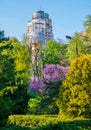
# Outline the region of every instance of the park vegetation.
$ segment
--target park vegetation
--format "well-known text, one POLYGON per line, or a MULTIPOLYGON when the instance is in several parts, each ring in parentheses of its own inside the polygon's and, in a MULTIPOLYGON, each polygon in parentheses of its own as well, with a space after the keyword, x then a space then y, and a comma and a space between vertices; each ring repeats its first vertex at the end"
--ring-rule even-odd
POLYGON ((0 129, 3 130, 57 130, 62 130, 60 129, 69 130, 90 130, 91 128, 91 17, 89 14, 85 22, 84 21, 85 30, 79 33, 75 33, 73 37, 70 39, 68 44, 62 43, 55 41, 49 41, 46 46, 39 51, 37 55, 41 57, 40 63, 38 63, 42 65, 42 68, 38 77, 33 77, 33 71, 31 71, 34 67, 32 63, 32 58, 30 46, 28 45, 25 34, 22 39, 21 42, 14 38, 5 37, 4 31, 0 30, 0 129))

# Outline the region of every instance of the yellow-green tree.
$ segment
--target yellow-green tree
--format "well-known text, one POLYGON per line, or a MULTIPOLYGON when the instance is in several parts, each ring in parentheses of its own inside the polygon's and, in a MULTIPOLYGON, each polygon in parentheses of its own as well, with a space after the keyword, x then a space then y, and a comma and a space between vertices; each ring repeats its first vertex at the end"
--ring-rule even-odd
POLYGON ((0 119, 3 122, 0 122, 0 126, 1 125, 5 122, 6 118, 9 114, 25 114, 27 110, 27 106, 28 98, 27 93, 28 85, 30 77, 30 63, 29 58, 30 60, 29 50, 29 46, 27 45, 22 44, 15 38, 10 38, 9 40, 5 41, 5 40, 0 43, 0 116, 1 114, 0 119))
POLYGON ((70 68, 67 74, 66 80, 64 80, 63 85, 60 87, 59 98, 57 102, 58 106, 60 110, 60 114, 63 113, 73 116, 80 116, 87 117, 91 116, 91 55, 84 55, 72 61, 70 68))

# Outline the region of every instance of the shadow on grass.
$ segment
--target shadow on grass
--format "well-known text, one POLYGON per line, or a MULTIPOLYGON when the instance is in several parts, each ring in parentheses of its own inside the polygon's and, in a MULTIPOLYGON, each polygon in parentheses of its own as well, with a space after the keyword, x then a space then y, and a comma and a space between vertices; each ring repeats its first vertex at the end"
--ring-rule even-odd
POLYGON ((29 125, 27 128, 27 126, 25 127, 16 125, 12 125, 0 128, 0 130, 91 130, 91 120, 74 120, 76 121, 71 121, 59 122, 55 123, 55 121, 53 124, 53 122, 47 125, 39 125, 35 127, 37 128, 31 127, 29 129, 29 125))

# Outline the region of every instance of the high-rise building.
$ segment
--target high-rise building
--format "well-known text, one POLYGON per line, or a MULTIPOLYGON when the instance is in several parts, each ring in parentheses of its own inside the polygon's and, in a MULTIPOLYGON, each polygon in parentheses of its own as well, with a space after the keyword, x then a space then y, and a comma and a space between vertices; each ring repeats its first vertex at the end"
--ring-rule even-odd
POLYGON ((34 13, 33 12, 32 19, 29 23, 28 21, 27 28, 27 36, 28 42, 30 45, 34 43, 41 43, 42 45, 42 47, 46 45, 49 40, 53 40, 52 24, 52 23, 51 19, 50 19, 48 14, 43 11, 40 10, 38 11, 34 13))
POLYGON ((52 24, 52 23, 51 19, 50 19, 48 14, 43 11, 40 10, 38 11, 34 13, 33 12, 32 19, 29 23, 28 21, 27 30, 27 37, 28 43, 30 46, 32 56, 31 58, 32 66, 31 73, 33 74, 32 77, 32 78, 36 79, 34 78, 39 77, 41 76, 42 62, 42 55, 39 55, 39 51, 40 53, 39 49, 40 51, 42 46, 43 48, 47 43, 49 40, 53 40, 52 24))

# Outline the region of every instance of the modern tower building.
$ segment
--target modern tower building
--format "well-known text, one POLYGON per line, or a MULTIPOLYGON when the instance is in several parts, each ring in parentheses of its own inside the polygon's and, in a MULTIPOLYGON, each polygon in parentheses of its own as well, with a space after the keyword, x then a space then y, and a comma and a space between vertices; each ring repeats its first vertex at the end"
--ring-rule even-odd
POLYGON ((42 47, 46 45, 48 41, 53 39, 52 24, 52 23, 51 19, 50 19, 48 14, 43 11, 40 10, 38 11, 34 13, 33 12, 32 19, 29 23, 28 21, 27 28, 27 36, 28 42, 30 45, 34 43, 41 43, 42 45, 42 47))
POLYGON ((40 53, 41 48, 45 46, 49 40, 53 40, 52 24, 52 23, 51 19, 50 19, 48 14, 43 11, 40 10, 38 11, 34 13, 33 12, 32 19, 29 23, 28 21, 27 28, 27 37, 28 43, 30 46, 32 57, 31 62, 32 60, 32 66, 31 73, 33 74, 32 78, 36 79, 36 78, 41 76, 42 62, 42 56, 43 55, 39 56, 39 51, 40 53))

